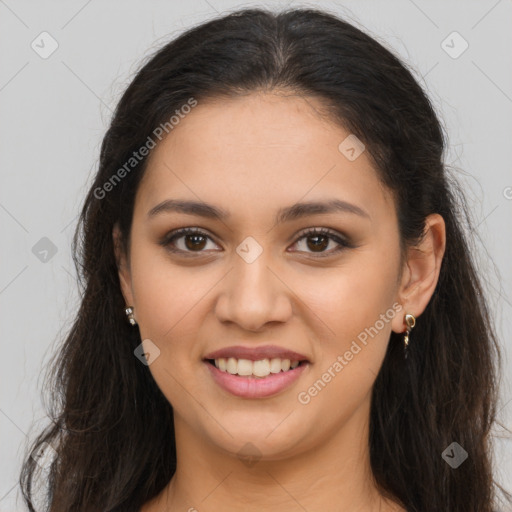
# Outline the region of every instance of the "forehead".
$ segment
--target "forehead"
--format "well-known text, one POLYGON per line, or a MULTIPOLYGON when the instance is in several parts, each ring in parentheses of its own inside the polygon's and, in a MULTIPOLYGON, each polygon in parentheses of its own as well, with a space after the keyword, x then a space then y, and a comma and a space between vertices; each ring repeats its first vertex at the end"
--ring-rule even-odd
POLYGON ((373 217, 392 206, 391 196, 383 186, 364 151, 354 160, 349 159, 342 149, 352 141, 350 132, 319 115, 317 111, 321 106, 315 98, 265 93, 255 93, 231 99, 218 99, 198 103, 152 151, 145 176, 140 186, 140 201, 147 211, 158 202, 174 197, 204 200, 231 209, 230 205, 248 213, 264 206, 273 209, 303 200, 320 200, 328 196, 365 205, 373 217))

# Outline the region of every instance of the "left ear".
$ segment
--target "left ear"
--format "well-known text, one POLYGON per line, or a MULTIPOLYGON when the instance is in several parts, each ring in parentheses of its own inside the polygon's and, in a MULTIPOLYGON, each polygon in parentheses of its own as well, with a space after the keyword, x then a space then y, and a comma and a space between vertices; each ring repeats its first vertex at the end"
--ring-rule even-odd
POLYGON ((395 316, 392 322, 393 331, 400 333, 405 331, 404 315, 408 313, 417 317, 423 313, 435 290, 439 277, 442 260, 445 251, 446 241, 445 223, 443 217, 437 213, 427 216, 423 236, 417 245, 407 249, 407 256, 398 293, 397 301, 402 305, 403 309, 400 314, 395 316))

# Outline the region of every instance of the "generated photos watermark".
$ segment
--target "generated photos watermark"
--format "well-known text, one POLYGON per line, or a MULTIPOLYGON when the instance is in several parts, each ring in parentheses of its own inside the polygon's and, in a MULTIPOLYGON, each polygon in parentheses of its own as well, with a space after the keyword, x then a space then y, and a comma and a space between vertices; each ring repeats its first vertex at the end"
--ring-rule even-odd
POLYGON ((113 190, 115 186, 141 162, 157 144, 155 138, 160 141, 176 127, 185 116, 191 112, 192 108, 196 106, 198 102, 195 98, 191 97, 180 108, 175 110, 175 115, 172 115, 167 122, 161 124, 153 130, 152 134, 147 137, 146 141, 138 150, 133 152, 131 157, 100 187, 94 188, 94 197, 99 200, 103 199, 107 193, 113 190))
POLYGON ((396 314, 402 310, 402 304, 395 302, 391 308, 381 315, 374 325, 366 328, 358 334, 357 339, 363 346, 362 348, 354 339, 349 349, 342 355, 338 355, 335 361, 327 369, 317 381, 305 391, 299 392, 297 396, 299 403, 306 405, 325 388, 327 384, 333 380, 337 376, 362 349, 368 342, 368 337, 373 339, 396 315, 396 314))

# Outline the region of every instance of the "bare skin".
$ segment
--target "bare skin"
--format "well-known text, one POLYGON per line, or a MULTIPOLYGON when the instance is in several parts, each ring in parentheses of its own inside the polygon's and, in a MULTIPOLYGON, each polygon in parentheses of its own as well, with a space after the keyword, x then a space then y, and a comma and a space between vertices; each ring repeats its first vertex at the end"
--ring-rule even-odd
POLYGON ((239 99, 199 103, 152 152, 147 172, 137 193, 128 259, 118 248, 119 273, 125 302, 133 307, 143 340, 150 339, 161 353, 148 368, 174 410, 178 468, 165 490, 142 507, 142 512, 184 511, 215 512, 248 511, 289 512, 302 511, 385 512, 406 510, 383 497, 374 484, 369 462, 368 431, 371 391, 386 352, 391 332, 405 332, 404 313, 414 313, 418 322, 435 289, 445 246, 445 225, 440 215, 428 216, 424 240, 401 260, 396 210, 390 192, 382 186, 365 152, 352 162, 337 148, 350 133, 316 115, 312 98, 255 93, 239 99), (273 344, 304 354, 310 362, 296 382, 272 397, 253 399, 236 397, 217 386, 202 359, 211 351, 234 345, 255 346, 273 344), (363 215, 347 211, 313 214, 275 224, 276 210, 296 203, 339 199, 361 208, 363 215), (169 198, 206 202, 228 211, 230 216, 222 220, 168 211, 149 216, 148 211, 169 198), (360 348, 315 396, 307 393, 309 388, 348 351, 355 340, 360 348), (324 227, 350 241, 348 248, 327 237, 321 249, 315 249, 315 234, 303 237, 303 230, 324 227), (194 246, 190 234, 164 246, 159 243, 169 232, 184 227, 196 228, 207 235, 194 246), (263 252, 249 264, 235 250, 248 237, 255 239, 263 252), (372 325, 379 331, 362 344, 357 337, 372 325), (239 454, 243 447, 257 455, 251 464, 239 454))

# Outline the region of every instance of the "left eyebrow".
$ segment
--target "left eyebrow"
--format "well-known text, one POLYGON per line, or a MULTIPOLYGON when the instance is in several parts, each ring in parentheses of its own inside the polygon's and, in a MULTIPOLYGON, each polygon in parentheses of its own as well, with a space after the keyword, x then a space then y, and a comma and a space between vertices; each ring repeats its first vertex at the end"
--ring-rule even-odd
MULTIPOLYGON (((308 216, 341 212, 354 214, 365 218, 370 219, 370 215, 359 206, 337 199, 320 202, 307 202, 297 203, 291 206, 279 209, 275 218, 275 223, 280 224, 308 216)), ((207 203, 198 201, 168 199, 162 202, 151 209, 148 213, 148 217, 153 217, 161 213, 168 212, 175 212, 215 219, 223 221, 231 216, 229 212, 223 209, 207 203)))
POLYGON ((358 206, 338 199, 332 199, 325 202, 309 202, 297 203, 289 207, 281 208, 276 215, 275 223, 279 224, 307 216, 312 215, 335 213, 349 213, 370 219, 370 215, 364 210, 358 206))

